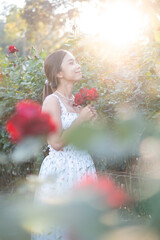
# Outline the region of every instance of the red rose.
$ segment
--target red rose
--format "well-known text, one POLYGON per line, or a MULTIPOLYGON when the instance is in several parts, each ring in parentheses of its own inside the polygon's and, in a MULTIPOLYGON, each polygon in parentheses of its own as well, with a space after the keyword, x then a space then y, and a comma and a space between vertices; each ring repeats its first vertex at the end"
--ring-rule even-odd
POLYGON ((85 101, 81 94, 79 93, 78 92, 75 96, 75 99, 74 100, 76 105, 82 105, 86 102, 85 101))
POLYGON ((21 116, 25 116, 26 119, 33 119, 35 117, 40 115, 41 113, 41 107, 39 103, 28 100, 23 100, 25 101, 18 102, 16 105, 16 109, 17 113, 21 115, 21 116))
POLYGON ((16 49, 16 47, 12 45, 11 46, 10 45, 8 49, 9 53, 14 53, 19 51, 20 50, 16 49))
POLYGON ((82 88, 82 90, 81 88, 79 92, 83 98, 85 98, 87 94, 88 89, 85 87, 82 88))
POLYGON ((130 200, 128 196, 121 188, 116 186, 115 182, 110 178, 109 177, 99 176, 97 180, 97 181, 91 176, 87 176, 85 179, 76 186, 76 189, 81 190, 88 188, 94 189, 97 193, 101 195, 107 204, 109 206, 112 208, 120 207, 121 206, 130 200))
POLYGON ((97 101, 98 95, 98 94, 95 88, 93 88, 87 91, 86 99, 89 101, 97 101))
POLYGON ((15 114, 7 121, 6 126, 6 128, 11 138, 12 143, 13 142, 17 142, 21 140, 23 135, 23 128, 25 127, 26 123, 26 119, 25 119, 22 117, 20 117, 16 114, 15 114))
POLYGON ((89 89, 88 90, 85 86, 84 88, 80 89, 79 94, 78 92, 75 96, 75 104, 80 105, 87 105, 88 103, 88 101, 97 101, 97 99, 99 96, 96 89, 95 88, 89 89))
POLYGON ((86 96, 86 100, 91 101, 92 101, 92 91, 90 90, 89 89, 86 96))
POLYGON ((49 114, 41 112, 41 105, 33 101, 27 100, 19 102, 16 106, 16 113, 13 115, 11 117, 7 122, 6 124, 6 128, 11 138, 12 143, 13 142, 18 142, 24 138, 28 136, 32 136, 43 135, 47 134, 50 132, 55 132, 57 128, 55 123, 51 118, 49 114))
POLYGON ((97 99, 99 96, 97 90, 94 88, 90 89, 92 90, 92 95, 94 100, 98 100, 97 99))

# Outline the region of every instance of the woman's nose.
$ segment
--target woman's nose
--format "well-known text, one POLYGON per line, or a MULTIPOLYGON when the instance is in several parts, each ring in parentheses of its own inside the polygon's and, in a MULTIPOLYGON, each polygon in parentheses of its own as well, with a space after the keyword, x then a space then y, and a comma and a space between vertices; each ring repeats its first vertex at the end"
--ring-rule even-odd
POLYGON ((77 63, 77 68, 80 69, 81 69, 80 64, 77 63))

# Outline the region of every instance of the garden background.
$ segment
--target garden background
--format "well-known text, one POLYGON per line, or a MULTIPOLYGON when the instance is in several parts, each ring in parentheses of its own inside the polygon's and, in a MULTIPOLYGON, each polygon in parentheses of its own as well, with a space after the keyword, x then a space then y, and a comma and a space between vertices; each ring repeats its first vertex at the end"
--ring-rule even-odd
MULTIPOLYGON (((96 129, 85 129, 81 138, 82 129, 76 130, 69 138, 80 147, 87 146, 93 156, 97 171, 101 174, 111 174, 116 180, 119 185, 139 200, 144 200, 159 194, 160 153, 159 149, 160 141, 160 34, 160 1, 145 0, 123 1, 110 0, 96 1, 74 1, 25 0, 23 8, 3 2, 0 18, 0 122, 1 129, 0 134, 0 177, 1 183, 0 188, 1 192, 13 192, 23 179, 32 174, 37 174, 41 163, 47 153, 47 146, 43 145, 39 154, 28 156, 27 152, 23 153, 22 160, 16 164, 13 160, 13 153, 16 146, 10 142, 5 126, 6 122, 15 110, 15 104, 24 99, 32 99, 42 104, 42 91, 46 79, 43 67, 43 63, 46 56, 55 50, 61 48, 71 51, 82 67, 83 79, 74 87, 74 93, 78 92, 81 87, 96 88, 99 94, 99 98, 95 105, 99 116, 100 123, 96 129), (19 50, 15 53, 9 53, 8 48, 12 44, 19 50), (148 186, 153 186, 152 192, 148 190, 148 186), (87 141, 83 141, 85 135, 87 141)), ((138 202, 137 207, 139 216, 150 215, 144 206, 138 202)), ((158 217, 155 221, 158 227, 158 217)))

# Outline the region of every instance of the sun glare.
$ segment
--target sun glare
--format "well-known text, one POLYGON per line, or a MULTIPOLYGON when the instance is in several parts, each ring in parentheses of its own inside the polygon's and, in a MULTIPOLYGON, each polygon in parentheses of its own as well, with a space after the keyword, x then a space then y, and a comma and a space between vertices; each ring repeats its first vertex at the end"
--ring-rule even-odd
POLYGON ((92 35, 98 35, 103 40, 105 40, 116 47, 121 48, 125 47, 138 40, 140 32, 145 25, 145 20, 143 14, 135 7, 127 3, 117 2, 109 5, 99 13, 96 8, 90 6, 83 11, 79 19, 78 25, 80 30, 85 33, 92 35))

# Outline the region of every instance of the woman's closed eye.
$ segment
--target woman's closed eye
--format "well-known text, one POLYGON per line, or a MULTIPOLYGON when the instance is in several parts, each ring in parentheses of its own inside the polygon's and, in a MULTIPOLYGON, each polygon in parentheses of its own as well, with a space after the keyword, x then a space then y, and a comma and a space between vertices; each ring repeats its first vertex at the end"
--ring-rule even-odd
POLYGON ((69 65, 73 65, 74 63, 74 61, 70 61, 69 64, 69 65))
POLYGON ((73 65, 76 64, 74 65, 78 64, 76 60, 71 60, 70 62, 69 60, 69 65, 73 65))

